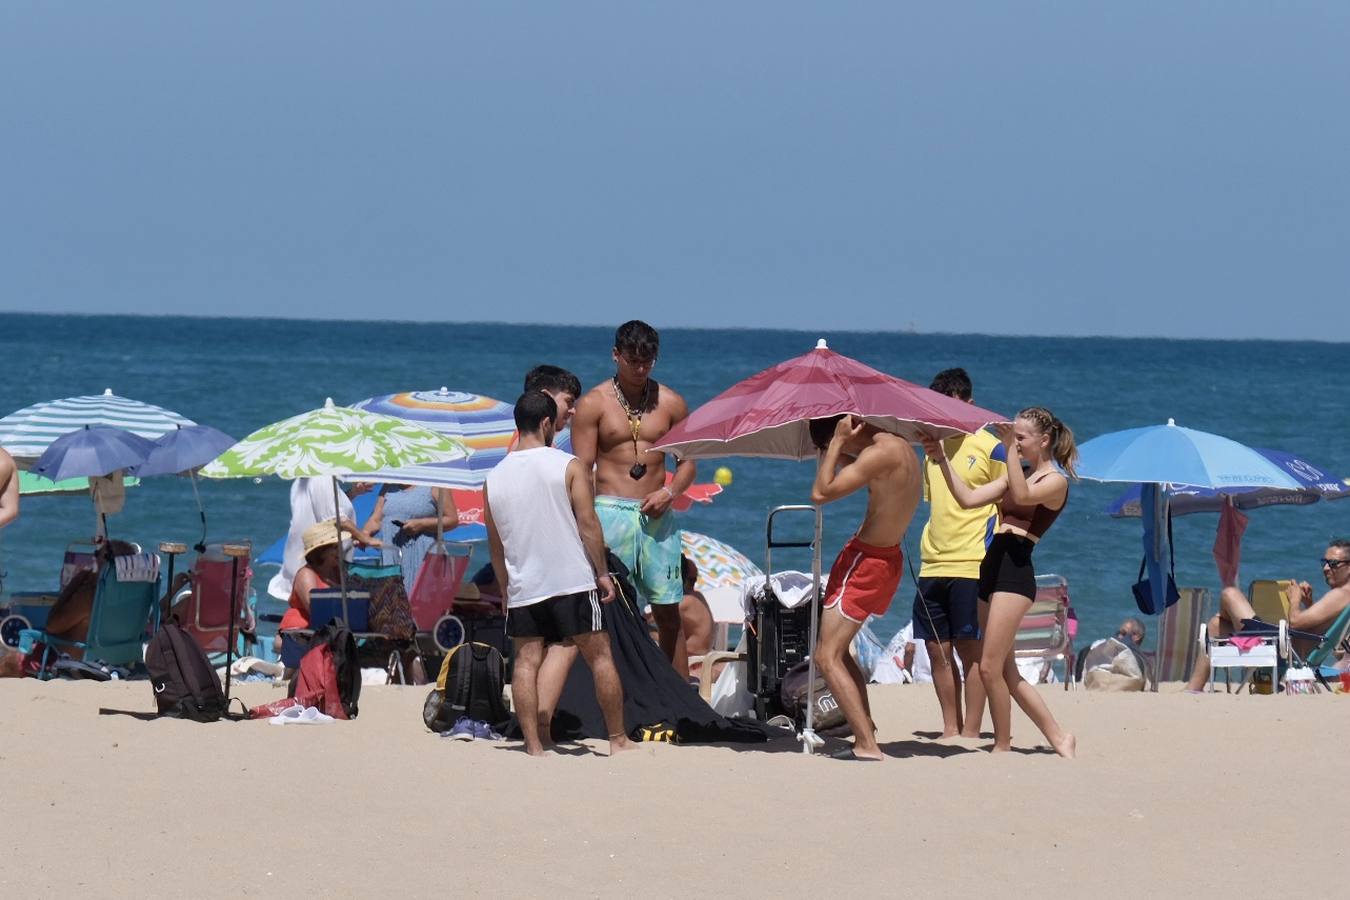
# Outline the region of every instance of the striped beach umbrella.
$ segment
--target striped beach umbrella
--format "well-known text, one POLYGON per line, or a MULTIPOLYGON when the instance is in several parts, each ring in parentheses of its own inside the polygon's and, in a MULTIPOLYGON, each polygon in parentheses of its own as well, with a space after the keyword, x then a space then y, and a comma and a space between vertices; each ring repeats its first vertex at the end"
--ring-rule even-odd
POLYGON ((143 438, 153 439, 180 426, 190 426, 196 423, 177 413, 155 405, 118 396, 108 389, 101 395, 74 397, 38 403, 0 418, 0 443, 15 459, 22 468, 27 468, 57 439, 70 432, 88 427, 113 427, 129 431, 143 438))
POLYGON ((468 488, 481 487, 489 471, 506 455, 516 433, 512 405, 484 395, 455 391, 443 387, 435 391, 414 391, 372 397, 353 404, 353 408, 404 419, 462 442, 472 452, 468 458, 447 463, 424 466, 413 466, 362 474, 362 480, 468 488))
MULTIPOLYGON (((89 495, 90 483, 88 477, 79 477, 64 479, 56 482, 28 471, 20 471, 20 495, 26 497, 84 494, 89 495)), ((138 478, 128 477, 124 479, 124 487, 133 487, 139 484, 138 478)))
POLYGON ((738 587, 745 580, 762 574, 762 570, 741 552, 721 541, 703 534, 686 530, 682 534, 683 551, 699 569, 699 575, 695 588, 704 593, 717 588, 738 587))

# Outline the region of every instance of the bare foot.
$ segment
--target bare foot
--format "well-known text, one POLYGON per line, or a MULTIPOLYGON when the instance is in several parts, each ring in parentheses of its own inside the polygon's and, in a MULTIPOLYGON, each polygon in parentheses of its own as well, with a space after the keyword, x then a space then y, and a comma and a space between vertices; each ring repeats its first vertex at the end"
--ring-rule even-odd
POLYGON ((1076 738, 1071 734, 1066 733, 1060 741, 1052 746, 1061 757, 1068 759, 1074 759, 1076 752, 1076 738))
POLYGON ((855 745, 852 751, 853 757, 860 760, 881 761, 886 759, 879 747, 861 748, 855 745))
POLYGON ((540 744, 531 745, 527 743, 523 748, 527 754, 532 757, 541 757, 545 755, 545 748, 540 744))
POLYGON ((1001 744, 996 743, 991 747, 990 752, 993 753, 1002 753, 1011 752, 1012 748, 1010 742, 1009 743, 1000 745, 1001 744))
POLYGON ((612 756, 622 752, 637 750, 638 746, 624 735, 616 740, 611 740, 609 744, 609 755, 612 756))

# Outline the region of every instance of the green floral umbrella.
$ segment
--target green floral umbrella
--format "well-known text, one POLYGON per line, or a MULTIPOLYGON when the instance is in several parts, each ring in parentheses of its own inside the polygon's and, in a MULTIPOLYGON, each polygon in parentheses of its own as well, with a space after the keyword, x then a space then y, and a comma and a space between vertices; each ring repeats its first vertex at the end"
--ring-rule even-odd
POLYGON ((333 405, 330 398, 323 407, 264 427, 244 438, 200 471, 207 478, 231 478, 276 475, 286 479, 321 476, 342 476, 389 468, 459 460, 467 457, 471 451, 460 441, 402 419, 333 405))
MULTIPOLYGON (((201 476, 211 478, 232 478, 274 475, 287 479, 329 476, 333 486, 335 511, 338 507, 338 477, 389 468, 453 461, 466 458, 471 452, 462 442, 403 419, 334 405, 330 397, 323 407, 256 430, 200 470, 201 476)), ((339 564, 340 586, 345 603, 347 589, 344 567, 339 564)), ((341 521, 334 521, 341 547, 341 521)), ((234 640, 231 632, 228 645, 232 652, 234 640)), ((227 668, 233 658, 227 653, 227 668)))

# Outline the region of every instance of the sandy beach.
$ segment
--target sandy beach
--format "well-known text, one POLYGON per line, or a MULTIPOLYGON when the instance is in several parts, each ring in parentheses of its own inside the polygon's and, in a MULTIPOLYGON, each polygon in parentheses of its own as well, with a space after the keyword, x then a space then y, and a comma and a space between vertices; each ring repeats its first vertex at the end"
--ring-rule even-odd
MULTIPOLYGON (((148 683, 32 682, 0 682, 0 728, 5 736, 0 778, 6 819, 4 893, 42 897, 86 891, 112 897, 485 896, 524 893, 595 897, 873 893, 1030 897, 1062 892, 1111 897, 1194 891, 1258 897, 1280 882, 1321 894, 1341 877, 1347 855, 1335 836, 1336 804, 1350 789, 1342 748, 1350 738, 1345 697, 1188 696, 1174 684, 1160 694, 1102 694, 1042 688, 1055 713, 1079 738, 1079 759, 1065 762, 1038 747, 1034 728, 1017 712, 1013 738, 1021 752, 998 756, 930 740, 937 710, 928 686, 873 686, 872 697, 888 761, 874 766, 749 748, 650 745, 614 760, 590 751, 533 761, 510 744, 448 742, 427 732, 419 721, 424 688, 366 687, 357 721, 310 727, 225 722, 210 724, 100 714, 100 708, 147 712, 153 708, 148 683)), ((237 691, 249 704, 274 699, 281 689, 252 682, 237 691)))

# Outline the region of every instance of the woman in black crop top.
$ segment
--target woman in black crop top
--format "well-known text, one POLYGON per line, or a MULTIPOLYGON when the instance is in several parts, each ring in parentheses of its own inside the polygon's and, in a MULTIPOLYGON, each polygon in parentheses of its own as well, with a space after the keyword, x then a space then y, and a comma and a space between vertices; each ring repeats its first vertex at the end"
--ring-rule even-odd
POLYGON ((955 475, 938 440, 924 440, 925 451, 939 466, 955 500, 965 509, 999 503, 1001 524, 990 542, 980 568, 979 591, 982 644, 978 673, 986 689, 995 738, 994 752, 1011 750, 1011 699, 1015 699, 1060 756, 1073 758, 1076 739, 1060 727, 1037 691, 1020 677, 1012 651, 1017 630, 1036 594, 1036 584, 1031 558, 1032 550, 1064 508, 1077 454, 1072 431, 1044 407, 1022 409, 1013 424, 997 427, 1007 451, 1007 472, 995 481, 973 489, 955 475), (1024 460, 1029 470, 1023 473, 1024 460))

